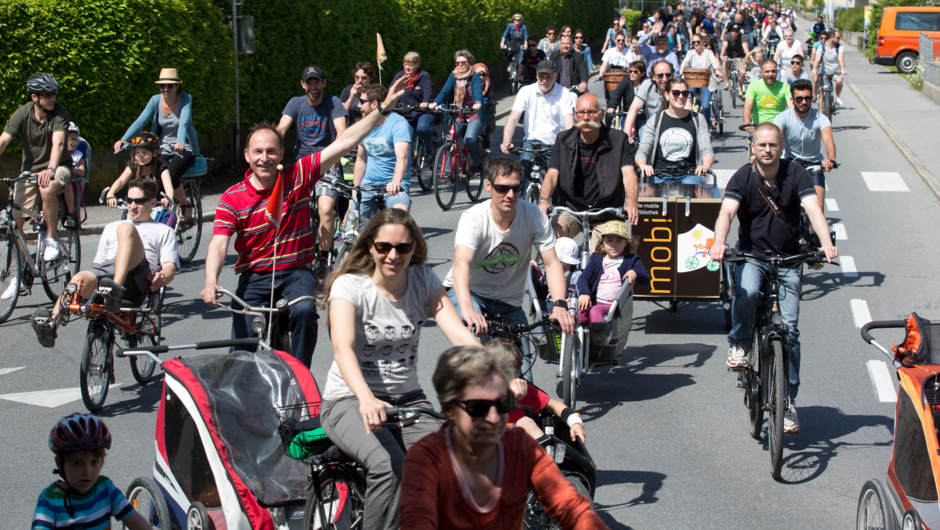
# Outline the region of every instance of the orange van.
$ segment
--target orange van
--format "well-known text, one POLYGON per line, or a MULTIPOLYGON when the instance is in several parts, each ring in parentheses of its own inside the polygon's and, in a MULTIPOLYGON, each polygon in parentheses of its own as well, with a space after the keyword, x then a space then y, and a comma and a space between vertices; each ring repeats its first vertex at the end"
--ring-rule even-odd
POLYGON ((875 64, 896 66, 899 72, 910 73, 916 69, 919 52, 919 33, 923 32, 934 39, 940 38, 940 7, 934 6, 916 6, 902 7, 885 7, 884 9, 877 35, 876 55, 873 60, 875 64))

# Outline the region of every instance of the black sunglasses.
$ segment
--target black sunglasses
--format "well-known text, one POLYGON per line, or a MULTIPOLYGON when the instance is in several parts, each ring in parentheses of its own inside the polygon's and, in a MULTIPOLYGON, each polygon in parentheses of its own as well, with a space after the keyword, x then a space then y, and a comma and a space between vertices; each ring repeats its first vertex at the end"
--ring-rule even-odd
POLYGON ((807 97, 793 97, 794 102, 798 103, 807 102, 812 102, 814 97, 810 96, 805 96, 807 97))
POLYGON ((51 92, 38 92, 37 95, 44 98, 50 98, 55 96, 57 92, 53 91, 51 92))
POLYGON ((671 93, 674 98, 678 98, 681 97, 686 98, 689 96, 690 92, 689 90, 672 90, 671 93))
POLYGON ((393 248, 400 255, 410 254, 414 249, 414 242, 394 244, 386 242, 379 242, 373 241, 372 244, 376 251, 381 254, 389 254, 393 248))
POLYGON ((474 399, 455 399, 454 401, 463 407, 471 418, 483 418, 487 416, 491 407, 495 407, 498 414, 506 414, 515 410, 518 408, 514 395, 510 393, 494 400, 474 399))
POLYGON ((801 65, 804 64, 800 61, 791 61, 791 65, 801 65))
POLYGON ((661 73, 659 74, 655 74, 655 77, 659 79, 667 78, 672 78, 674 74, 670 73, 661 73))
POLYGON ((574 38, 578 40, 582 40, 585 38, 582 36, 575 36, 574 38))
POLYGON ((139 205, 144 205, 148 203, 152 198, 146 198, 148 197, 140 198, 129 198, 129 197, 125 199, 127 202, 132 203, 139 205))
POLYGON ((502 195, 506 195, 509 191, 513 191, 516 195, 520 194, 523 188, 523 184, 518 184, 513 186, 496 184, 491 184, 493 189, 498 193, 502 195))

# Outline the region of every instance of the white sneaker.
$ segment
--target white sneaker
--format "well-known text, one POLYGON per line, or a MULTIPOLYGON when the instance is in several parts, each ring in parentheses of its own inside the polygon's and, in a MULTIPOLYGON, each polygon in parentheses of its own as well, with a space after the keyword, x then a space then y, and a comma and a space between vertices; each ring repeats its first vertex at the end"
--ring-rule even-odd
POLYGON ((799 433, 799 422, 796 409, 795 408, 795 402, 791 400, 785 413, 784 424, 784 435, 793 435, 799 433))
POLYGON ((835 104, 837 108, 841 108, 844 106, 842 101, 840 98, 836 97, 833 99, 835 100, 835 104))
POLYGON ((0 300, 8 300, 12 299, 18 288, 22 291, 23 287, 18 280, 19 279, 14 277, 11 280, 9 285, 0 296, 0 300))
POLYGON ((45 245, 45 249, 43 255, 43 260, 47 262, 51 262, 57 260, 61 253, 61 248, 59 243, 55 240, 51 239, 47 239, 45 245))
POLYGON ((741 371, 747 362, 747 353, 739 344, 731 343, 729 349, 729 355, 727 361, 727 366, 734 371, 741 371))

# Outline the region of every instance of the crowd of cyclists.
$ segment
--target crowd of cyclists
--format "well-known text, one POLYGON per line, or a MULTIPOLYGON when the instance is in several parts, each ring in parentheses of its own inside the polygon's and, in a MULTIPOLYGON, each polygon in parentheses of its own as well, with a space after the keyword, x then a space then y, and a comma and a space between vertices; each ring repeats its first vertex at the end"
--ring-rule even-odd
MULTIPOLYGON (((839 36, 819 21, 812 27, 818 43, 806 47, 795 37, 794 10, 720 1, 641 16, 638 28, 626 28, 623 16, 615 18, 600 50, 600 74, 621 70, 630 74, 601 98, 586 90, 595 65, 582 30, 548 27, 539 40, 516 14, 499 42, 524 84, 515 97, 499 147, 505 156, 513 152, 517 123, 523 122, 521 162, 502 156, 487 160, 480 140, 492 78, 468 50, 455 51, 453 69, 437 93, 418 52, 409 51, 389 88, 374 83, 375 69, 368 61, 355 64, 352 83, 338 97, 328 94, 326 74, 316 65, 302 70, 302 95, 288 101, 278 122, 257 122, 246 135, 246 176, 220 198, 205 263, 204 303, 218 305, 219 281, 230 245, 236 249, 237 296, 252 306, 320 294, 322 303, 302 302, 290 307, 291 354, 309 367, 318 341, 318 320, 325 319, 334 359, 325 381, 321 422, 331 440, 368 470, 364 528, 429 527, 457 518, 483 525, 519 520, 522 508, 507 500, 521 484, 502 482, 509 468, 523 471, 551 514, 569 528, 603 528, 593 511, 544 459, 532 454, 531 429, 506 430, 507 415, 528 392, 542 392, 532 383, 532 353, 525 341, 516 370, 503 344, 480 347, 488 332, 487 314, 528 324, 523 302, 532 246, 540 256, 541 276, 553 301, 547 312, 566 336, 576 329, 566 296, 572 282, 570 240, 582 231, 581 220, 552 209, 620 208, 620 215, 598 219, 592 238, 598 253, 589 279, 584 276, 580 319, 596 319, 623 282, 650 281, 630 239, 638 219, 639 182, 701 184, 715 161, 708 104, 692 111, 689 94, 697 90, 705 103, 733 68, 748 84, 739 88, 753 156, 728 182, 709 255, 721 261, 733 217, 739 219, 738 250, 796 253, 794 229, 804 209, 828 259, 838 257, 824 215, 825 173, 834 167, 836 155, 830 120, 813 107, 820 64, 833 78, 838 96, 845 70, 839 36), (442 281, 427 265, 429 247, 410 212, 413 143, 420 142, 432 154, 435 109, 443 104, 461 108, 456 127, 470 153, 471 171, 481 175, 491 198, 462 212, 456 231, 452 269, 442 281), (418 382, 418 343, 427 318, 433 318, 453 347, 438 360, 433 382, 448 422, 442 430, 424 424, 392 433, 382 427, 387 406, 433 407, 418 382), (331 271, 328 258, 337 222, 339 161, 355 150, 354 183, 380 191, 361 193, 363 228, 346 258, 331 271), (521 200, 537 148, 551 149, 550 161, 536 203, 521 200), (709 87, 694 88, 681 76, 687 68, 711 70, 709 87), (285 155, 284 136, 292 128, 296 134, 292 158, 285 155), (451 456, 456 476, 434 467, 451 456), (437 506, 418 494, 437 486, 437 506), (316 202, 318 219, 310 219, 311 201, 316 202)), ((106 196, 111 208, 125 194, 128 217, 105 227, 91 268, 73 274, 85 297, 100 291, 110 312, 172 282, 180 267, 173 230, 150 217, 159 201, 186 204, 179 180, 200 153, 191 112, 193 103, 175 69, 166 68, 155 81, 160 89, 113 149, 132 148, 129 162, 106 196)), ((15 112, 0 136, 0 154, 16 136, 23 139, 23 167, 38 178, 16 189, 16 203, 24 208, 41 207, 46 219, 60 219, 58 198, 73 175, 85 170, 72 138, 79 131, 56 96, 61 86, 50 74, 38 73, 25 83, 30 100, 15 112)), ((57 528, 46 516, 62 509, 62 499, 108 485, 98 477, 110 437, 99 419, 64 418, 51 437, 87 437, 87 444, 51 443, 63 479, 42 494, 34 528, 57 528), (65 461, 88 449, 93 478, 75 479, 65 461)), ((750 262, 737 265, 727 367, 738 371, 745 363, 764 266, 750 262)), ((799 276, 791 271, 784 277, 788 295, 781 307, 792 345, 786 433, 799 432, 795 401, 799 384, 799 276)), ((62 303, 35 311, 30 321, 42 346, 54 347, 62 303)), ((233 312, 232 338, 252 336, 252 317, 233 312)), ((582 420, 562 404, 555 412, 584 438, 582 420)), ((110 514, 122 519, 130 514, 109 492, 110 514)), ((45 260, 57 257, 56 230, 50 230, 45 260)), ((21 288, 19 277, 9 280, 7 290, 21 288)))

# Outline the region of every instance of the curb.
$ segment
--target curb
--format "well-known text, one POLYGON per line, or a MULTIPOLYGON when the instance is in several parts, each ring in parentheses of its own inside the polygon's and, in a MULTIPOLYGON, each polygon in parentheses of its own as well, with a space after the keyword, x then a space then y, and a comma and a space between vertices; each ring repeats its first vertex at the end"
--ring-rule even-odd
POLYGON ((902 154, 912 166, 917 173, 938 200, 940 200, 940 182, 923 164, 889 124, 888 124, 865 96, 852 84, 846 83, 870 113, 876 122, 884 131, 902 154))

